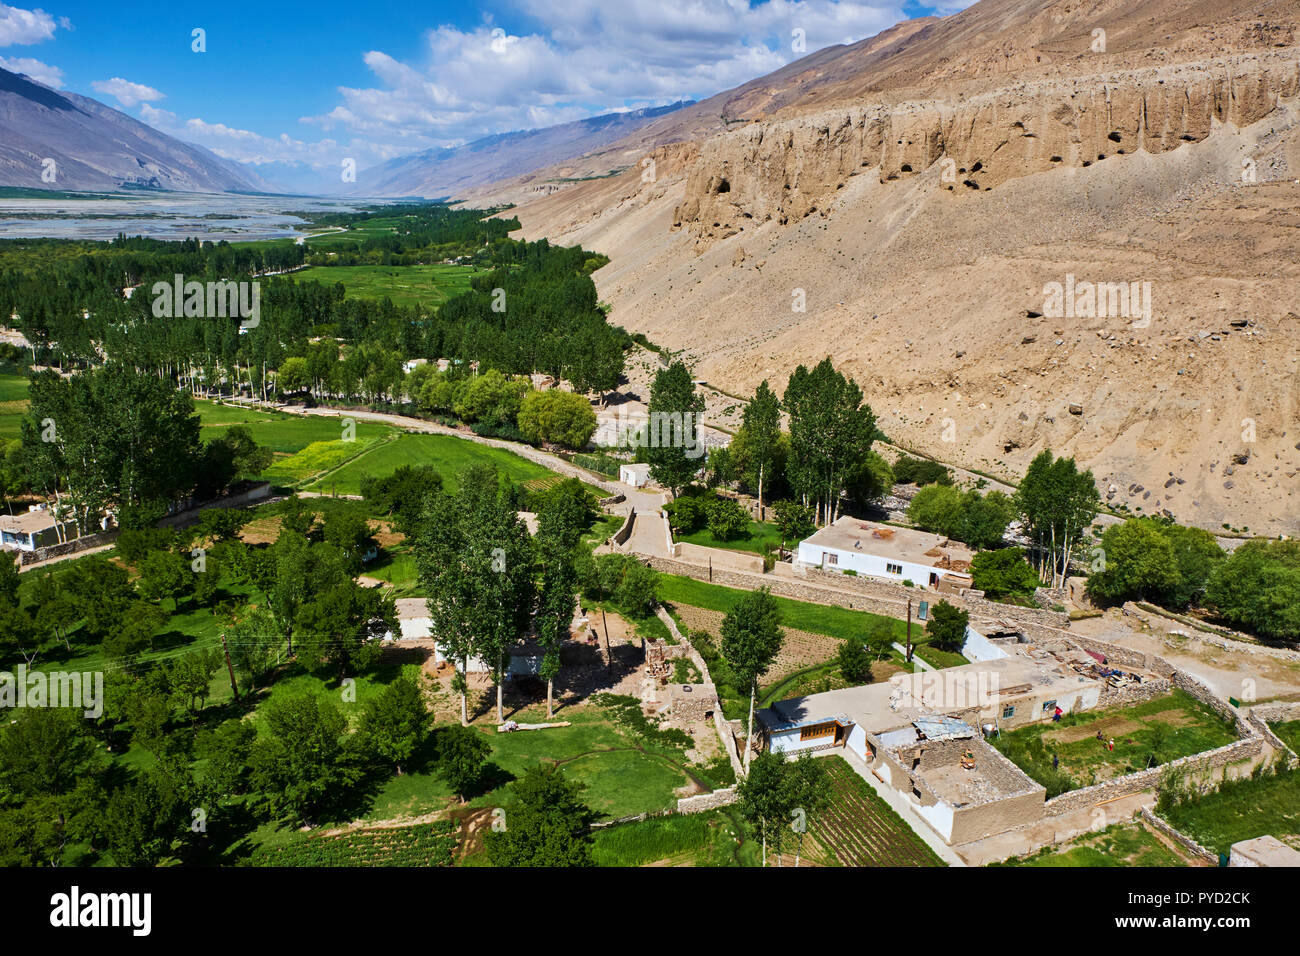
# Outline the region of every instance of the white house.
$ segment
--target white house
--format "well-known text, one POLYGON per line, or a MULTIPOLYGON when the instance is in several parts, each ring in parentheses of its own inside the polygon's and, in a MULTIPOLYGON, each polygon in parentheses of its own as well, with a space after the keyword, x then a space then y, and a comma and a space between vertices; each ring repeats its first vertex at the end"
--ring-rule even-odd
MULTIPOLYGON (((439 664, 449 662, 432 633, 432 623, 425 598, 402 598, 395 601, 399 625, 399 633, 389 639, 402 640, 434 640, 434 660, 439 664)), ((530 642, 511 650, 511 660, 506 672, 511 676, 539 674, 542 656, 541 649, 530 642)), ((467 673, 486 673, 491 670, 482 659, 475 657, 468 660, 467 673)))
POLYGON ((633 487, 643 487, 647 484, 649 468, 648 463, 632 463, 621 465, 619 471, 619 481, 633 487))
MULTIPOLYGON (((0 546, 27 552, 59 543, 59 523, 48 509, 37 506, 19 516, 0 515, 0 546)), ((63 527, 66 538, 71 539, 77 537, 74 525, 64 523, 63 527)))
POLYGON ((960 575, 965 580, 971 554, 965 547, 953 543, 944 537, 911 529, 883 525, 848 516, 843 516, 799 543, 797 557, 800 564, 830 571, 845 571, 902 582, 911 581, 915 586, 934 588, 947 576, 960 575))

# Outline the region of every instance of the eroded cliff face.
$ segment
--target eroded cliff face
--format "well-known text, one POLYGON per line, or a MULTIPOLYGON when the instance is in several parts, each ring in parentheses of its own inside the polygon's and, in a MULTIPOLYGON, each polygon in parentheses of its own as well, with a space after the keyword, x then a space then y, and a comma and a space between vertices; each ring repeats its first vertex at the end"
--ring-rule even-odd
POLYGON ((1218 123, 1243 128, 1261 119, 1300 90, 1299 47, 1274 52, 1164 67, 1018 85, 978 96, 844 107, 786 120, 757 124, 707 140, 687 176, 684 199, 674 213, 674 226, 688 229, 704 246, 758 223, 798 221, 823 207, 850 177, 873 170, 882 183, 918 175, 941 161, 941 184, 952 191, 988 191, 1009 180, 1060 167, 1084 167, 1133 152, 1162 153, 1211 137, 1218 123))

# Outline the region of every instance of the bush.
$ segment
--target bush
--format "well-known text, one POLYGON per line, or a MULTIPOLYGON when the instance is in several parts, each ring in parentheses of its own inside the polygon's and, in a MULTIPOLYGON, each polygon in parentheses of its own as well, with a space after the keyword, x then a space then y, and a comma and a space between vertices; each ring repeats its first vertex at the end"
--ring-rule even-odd
POLYGON ((664 510, 669 516, 670 524, 675 534, 688 535, 704 527, 708 518, 708 502, 697 496, 682 496, 665 505, 664 510))
POLYGON ((939 463, 931 460, 915 458, 903 454, 892 466, 893 475, 896 482, 920 485, 934 484, 951 485, 953 480, 951 470, 939 463))
POLYGON ((859 684, 869 682, 871 678, 871 657, 860 640, 850 639, 842 642, 838 651, 838 663, 841 673, 846 680, 854 684, 859 684))
POLYGON ((972 587, 984 591, 988 598, 995 600, 1004 597, 1031 597, 1040 583, 1038 575, 1026 561, 1021 548, 1004 548, 997 550, 980 552, 974 556, 971 562, 972 587))
POLYGON ((745 508, 733 499, 717 498, 707 504, 706 509, 708 530, 716 539, 725 541, 741 537, 749 528, 749 515, 745 508))

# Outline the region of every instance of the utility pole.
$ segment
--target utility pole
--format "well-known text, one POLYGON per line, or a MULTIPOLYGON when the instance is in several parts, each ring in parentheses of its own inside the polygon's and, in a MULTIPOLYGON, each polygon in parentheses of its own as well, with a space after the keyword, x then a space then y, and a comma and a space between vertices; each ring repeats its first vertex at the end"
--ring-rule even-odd
POLYGON ((226 643, 226 637, 224 631, 221 635, 221 641, 225 658, 227 664, 233 695, 237 701, 239 696, 237 687, 235 674, 226 643))
POLYGON ((908 663, 912 663, 912 641, 911 637, 912 617, 912 602, 910 597, 908 601, 907 620, 906 657, 908 663))

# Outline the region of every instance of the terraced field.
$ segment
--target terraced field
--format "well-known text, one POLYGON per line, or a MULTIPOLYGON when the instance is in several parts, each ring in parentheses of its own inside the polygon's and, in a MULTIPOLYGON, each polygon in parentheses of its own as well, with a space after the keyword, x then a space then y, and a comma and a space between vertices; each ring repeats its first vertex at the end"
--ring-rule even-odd
POLYGON ((809 856, 828 866, 875 866, 906 867, 943 866, 943 862, 908 825, 852 768, 843 757, 834 756, 823 758, 831 781, 833 794, 830 806, 811 821, 810 834, 818 845, 819 855, 810 851, 809 856))

